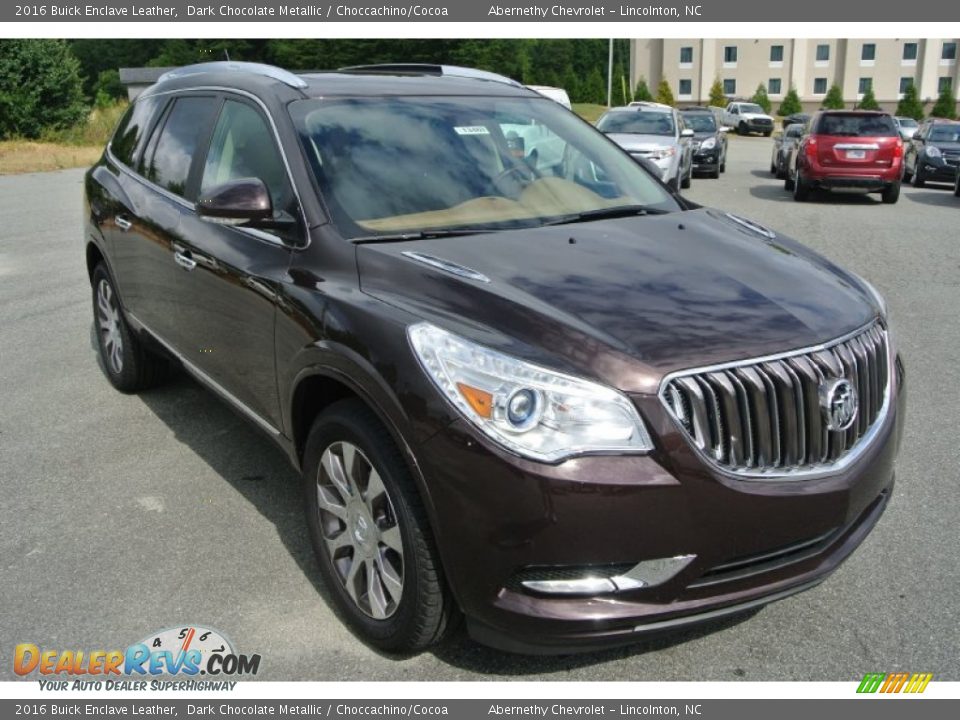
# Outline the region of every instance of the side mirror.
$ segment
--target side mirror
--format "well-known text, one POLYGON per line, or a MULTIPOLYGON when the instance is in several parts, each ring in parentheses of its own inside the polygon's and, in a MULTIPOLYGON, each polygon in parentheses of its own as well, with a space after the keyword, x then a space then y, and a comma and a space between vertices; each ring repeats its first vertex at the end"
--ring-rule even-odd
POLYGON ((214 187, 201 194, 196 204, 198 215, 202 218, 211 222, 230 225, 239 225, 267 220, 273 217, 272 199, 266 186, 262 180, 250 177, 233 180, 214 187))
POLYGON ((688 128, 681 131, 681 137, 685 137, 687 138, 694 137, 694 131, 688 128))

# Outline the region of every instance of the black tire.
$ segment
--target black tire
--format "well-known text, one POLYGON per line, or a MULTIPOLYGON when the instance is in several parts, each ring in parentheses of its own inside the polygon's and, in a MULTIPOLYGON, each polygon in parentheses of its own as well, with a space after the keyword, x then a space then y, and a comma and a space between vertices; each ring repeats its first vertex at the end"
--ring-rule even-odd
POLYGON ((713 179, 719 179, 721 170, 718 166, 707 174, 708 178, 713 179))
POLYGON ((109 381, 118 390, 125 393, 134 393, 154 387, 163 382, 169 375, 170 366, 167 360, 146 348, 130 327, 125 316, 116 291, 116 287, 105 264, 101 262, 95 267, 92 278, 92 299, 97 346, 102 368, 109 381), (104 311, 109 307, 110 313, 104 311))
POLYGON ((740 122, 737 128, 738 135, 744 136, 748 134, 748 129, 746 123, 740 122))
POLYGON ((911 183, 913 173, 910 170, 905 160, 904 163, 904 171, 903 175, 902 182, 907 184, 911 183))
POLYGON ((810 195, 810 188, 804 181, 801 174, 798 171, 793 183, 793 196, 795 201, 800 202, 808 200, 810 195))
POLYGON ((772 133, 772 131, 766 131, 762 134, 764 134, 764 137, 770 137, 772 133))
POLYGON ((960 171, 959 169, 955 179, 954 189, 953 193, 955 197, 960 197, 960 171))
POLYGON ((917 166, 912 176, 912 183, 913 187, 917 188, 921 188, 925 187, 926 181, 919 166, 917 166))
MULTIPOLYGON (((424 507, 406 462, 387 430, 372 411, 359 399, 348 399, 332 404, 316 418, 306 441, 303 463, 303 483, 308 529, 322 575, 341 616, 357 635, 373 646, 389 652, 417 652, 439 642, 454 625, 459 613, 446 586, 438 554, 424 507), (402 546, 402 590, 391 614, 383 619, 377 619, 367 613, 350 597, 325 540, 318 497, 321 461, 325 451, 344 442, 355 446, 378 474, 385 489, 383 517, 373 518, 374 524, 390 523, 399 530, 402 546)), ((349 562, 357 562, 355 548, 349 562)), ((351 532, 344 520, 342 532, 351 532)))
POLYGON ((678 192, 680 188, 679 175, 679 171, 676 177, 672 178, 666 183, 670 188, 676 192, 678 192))
POLYGON ((881 194, 882 202, 886 204, 894 204, 899 200, 901 185, 899 182, 894 182, 885 188, 881 194))
POLYGON ((779 174, 778 163, 771 160, 770 169, 770 174, 778 178, 779 174))
POLYGON ((719 172, 721 173, 725 173, 726 171, 726 154, 725 152, 720 162, 719 168, 719 172))
POLYGON ((689 172, 684 176, 680 183, 680 187, 683 189, 688 189, 691 187, 693 171, 692 173, 692 164, 691 164, 689 172))
POLYGON ((794 191, 794 180, 788 168, 784 174, 784 190, 790 192, 794 191))

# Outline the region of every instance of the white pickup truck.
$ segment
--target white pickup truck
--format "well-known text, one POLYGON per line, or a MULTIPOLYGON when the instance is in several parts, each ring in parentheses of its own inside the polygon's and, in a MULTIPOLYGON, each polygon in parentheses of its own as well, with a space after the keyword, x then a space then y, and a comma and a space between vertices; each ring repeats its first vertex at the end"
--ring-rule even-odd
POLYGON ((738 134, 743 135, 751 133, 761 133, 769 138, 774 128, 774 121, 772 117, 766 114, 760 106, 751 102, 730 102, 722 114, 722 121, 724 125, 735 129, 738 134))

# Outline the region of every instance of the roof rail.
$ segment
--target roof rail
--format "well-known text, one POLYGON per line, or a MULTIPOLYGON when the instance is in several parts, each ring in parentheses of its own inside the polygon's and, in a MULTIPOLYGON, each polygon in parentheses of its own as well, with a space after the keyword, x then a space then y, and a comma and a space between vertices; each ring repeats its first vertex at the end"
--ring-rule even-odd
POLYGON ((340 72, 358 72, 411 73, 468 78, 496 82, 522 88, 522 84, 508 77, 495 73, 478 69, 457 66, 433 64, 405 63, 394 63, 392 64, 380 64, 351 66, 340 68, 340 72))
POLYGON ((278 67, 266 64, 234 61, 214 61, 189 65, 176 68, 165 73, 159 78, 158 82, 205 73, 222 72, 233 72, 253 74, 272 78, 294 88, 300 89, 308 87, 306 81, 291 72, 278 67))

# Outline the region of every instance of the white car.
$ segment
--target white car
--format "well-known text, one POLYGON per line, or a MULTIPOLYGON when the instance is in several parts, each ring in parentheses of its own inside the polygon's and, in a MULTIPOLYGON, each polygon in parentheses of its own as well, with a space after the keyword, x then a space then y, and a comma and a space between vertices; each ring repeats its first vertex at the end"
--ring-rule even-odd
POLYGON ((760 133, 768 137, 772 134, 774 127, 774 121, 772 117, 764 112, 763 108, 753 102, 730 102, 723 113, 723 124, 736 130, 737 134, 744 135, 751 133, 760 133))
POLYGON ((912 139, 919 128, 919 124, 915 119, 907 117, 897 116, 894 120, 901 138, 905 141, 912 139))
POLYGON ((573 109, 567 91, 561 88, 547 86, 529 85, 528 88, 560 104, 569 110, 573 109))
POLYGON ((693 170, 692 147, 693 130, 687 128, 680 114, 672 107, 655 103, 632 103, 627 107, 614 108, 606 112, 597 122, 597 128, 637 160, 648 160, 658 168, 657 177, 674 189, 690 188, 693 170))

